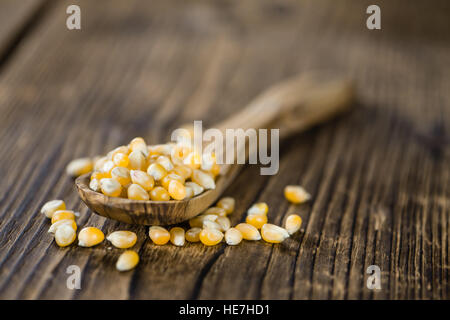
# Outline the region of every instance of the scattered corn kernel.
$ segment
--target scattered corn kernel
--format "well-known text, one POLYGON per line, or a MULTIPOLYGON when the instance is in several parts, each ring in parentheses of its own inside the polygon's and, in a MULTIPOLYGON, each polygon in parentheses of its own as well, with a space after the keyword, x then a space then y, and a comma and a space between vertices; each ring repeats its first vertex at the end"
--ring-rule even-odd
POLYGON ((262 214, 251 214, 253 215, 248 215, 246 218, 246 223, 250 224, 257 228, 257 229, 261 229, 262 226, 267 223, 268 220, 266 215, 262 214))
POLYGON ((196 169, 193 172, 192 177, 192 181, 198 184, 204 188, 207 189, 215 189, 215 182, 213 177, 209 174, 200 170, 196 169))
POLYGON ((261 236, 257 228, 256 228, 252 225, 245 223, 241 223, 234 227, 241 232, 243 239, 248 240, 260 240, 261 238, 261 236))
POLYGON ((171 236, 169 232, 165 228, 158 226, 153 226, 149 228, 149 236, 154 243, 158 245, 163 245, 167 243, 170 240, 171 236))
POLYGON ((84 247, 91 247, 96 245, 100 243, 104 240, 104 236, 103 232, 99 229, 95 227, 85 227, 79 232, 78 239, 78 245, 84 247))
POLYGON ((55 233, 58 228, 63 225, 68 225, 72 227, 76 232, 77 228, 76 222, 72 219, 61 219, 63 220, 59 220, 51 225, 48 231, 50 233, 55 233))
POLYGON ((186 196, 186 189, 184 185, 180 182, 175 180, 171 180, 169 184, 168 189, 169 194, 173 199, 178 200, 183 200, 186 196))
POLYGON ((162 187, 158 186, 151 190, 150 193, 150 197, 152 201, 168 201, 170 200, 170 196, 167 190, 162 187))
POLYGON ((150 199, 148 192, 138 184, 130 184, 127 190, 127 193, 128 199, 137 200, 142 200, 146 201, 150 199))
POLYGON ((55 229, 55 240, 58 246, 63 247, 67 246, 71 244, 75 241, 76 237, 76 233, 75 229, 71 226, 67 224, 65 224, 55 229))
POLYGON ((279 243, 283 241, 290 236, 287 230, 281 227, 271 224, 264 224, 261 229, 261 235, 263 239, 267 242, 274 243, 279 243))
POLYGON ((199 215, 189 220, 189 223, 191 227, 196 227, 203 228, 203 222, 206 220, 212 221, 216 221, 218 217, 217 215, 199 215))
POLYGON ((242 240, 243 238, 242 234, 238 229, 234 228, 229 228, 225 233, 225 240, 228 245, 235 245, 239 244, 242 240))
POLYGON ((222 231, 226 231, 231 227, 231 223, 229 219, 227 217, 223 216, 219 216, 216 221, 216 223, 220 225, 222 231))
POLYGON ((204 188, 196 183, 194 182, 189 181, 185 183, 185 186, 188 187, 192 188, 193 192, 194 192, 194 196, 196 196, 200 194, 204 191, 204 188))
POLYGON ((202 228, 197 227, 193 227, 186 231, 185 235, 185 239, 190 242, 199 242, 200 240, 199 235, 202 230, 202 228))
POLYGON ((249 215, 258 214, 262 214, 266 215, 268 213, 268 209, 269 209, 267 204, 263 202, 259 202, 261 203, 256 203, 254 204, 248 209, 247 214, 249 215))
POLYGON ((289 201, 295 204, 299 204, 307 201, 310 200, 311 196, 304 188, 298 185, 289 185, 285 187, 284 192, 285 198, 289 201))
POLYGON ((75 212, 71 210, 59 210, 54 212, 51 219, 51 223, 53 224, 58 221, 61 220, 66 219, 70 219, 75 220, 75 212))
POLYGON ((100 184, 101 190, 105 195, 113 197, 118 197, 121 193, 122 189, 121 185, 117 180, 110 178, 105 178, 100 180, 100 184))
POLYGON ((119 257, 116 264, 116 269, 119 271, 127 271, 132 269, 136 267, 136 266, 139 262, 139 256, 135 251, 129 250, 125 250, 119 257))
POLYGON ((114 231, 105 238, 109 241, 117 248, 126 249, 131 247, 134 246, 137 240, 137 237, 135 233, 130 231, 114 231))
POLYGON ((301 217, 295 214, 290 214, 286 219, 285 224, 285 228, 288 232, 291 235, 298 231, 300 228, 302 224, 302 220, 301 217))
POLYGON ((185 243, 185 232, 183 228, 179 227, 174 227, 169 230, 170 235, 170 242, 176 246, 183 246, 185 243))
POLYGON ((130 169, 123 167, 116 167, 112 169, 111 173, 111 177, 115 180, 119 182, 122 186, 125 186, 131 183, 130 169))
POLYGON ((211 229, 207 228, 202 230, 199 235, 200 240, 204 245, 211 246, 216 245, 221 242, 224 236, 224 234, 220 231, 216 229, 211 229))
POLYGON ((88 158, 79 158, 81 159, 76 159, 71 161, 67 166, 66 169, 66 173, 71 176, 73 177, 77 177, 81 175, 85 174, 93 170, 93 163, 92 159, 88 158))
POLYGON ((165 177, 168 174, 164 167, 157 163, 153 163, 148 167, 147 172, 148 174, 153 177, 155 181, 159 181, 165 177))
POLYGON ((227 215, 233 212, 235 207, 235 199, 231 197, 223 197, 217 202, 216 206, 224 209, 227 215))
POLYGON ((65 210, 66 208, 65 202, 62 200, 51 200, 44 204, 42 208, 41 209, 41 213, 45 215, 48 218, 52 218, 53 213, 59 210, 65 210))

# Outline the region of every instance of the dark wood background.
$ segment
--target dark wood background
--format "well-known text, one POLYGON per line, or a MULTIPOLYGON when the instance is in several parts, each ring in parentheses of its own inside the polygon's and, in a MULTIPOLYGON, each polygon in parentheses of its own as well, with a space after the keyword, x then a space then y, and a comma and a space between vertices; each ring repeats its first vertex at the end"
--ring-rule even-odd
POLYGON ((1 0, 0 9, 0 298, 47 299, 259 298, 280 299, 449 299, 450 131, 450 10, 448 1, 375 1, 382 10, 382 31, 370 31, 365 27, 366 9, 373 1, 167 1, 110 1, 1 0), (207 248, 200 244, 188 244, 183 248, 152 245, 145 227, 125 225, 93 214, 79 199, 72 180, 63 173, 66 165, 72 158, 98 155, 137 136, 144 136, 150 144, 165 141, 173 128, 194 119, 203 119, 209 126, 238 110, 264 88, 288 76, 314 69, 328 69, 355 78, 359 100, 352 113, 283 142, 279 175, 260 177, 258 166, 248 166, 225 193, 238 199, 232 223, 243 221, 246 209, 255 201, 265 201, 270 205, 269 219, 279 224, 287 213, 299 213, 305 221, 300 232, 280 246, 260 242, 245 242, 237 247, 218 246, 207 248), (50 223, 38 211, 46 200, 63 198, 71 209, 81 211, 80 225, 98 226, 106 233, 119 229, 132 229, 140 236, 136 248, 142 261, 132 272, 118 273, 114 266, 120 251, 105 243, 93 248, 58 248, 47 231, 50 223), (288 205, 281 194, 285 184, 301 184, 313 194, 313 201, 303 206, 288 205), (68 31, 65 25, 67 5, 79 3, 82 13, 82 31, 68 31), (366 288, 366 268, 374 264, 382 268, 382 289, 374 292, 366 288), (82 290, 68 290, 66 268, 75 264, 82 269, 82 290))

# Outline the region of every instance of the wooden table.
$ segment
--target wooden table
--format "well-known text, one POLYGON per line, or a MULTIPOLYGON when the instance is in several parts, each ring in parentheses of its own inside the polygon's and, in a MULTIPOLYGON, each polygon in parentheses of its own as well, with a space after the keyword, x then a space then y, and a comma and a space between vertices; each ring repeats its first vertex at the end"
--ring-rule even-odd
POLYGON ((449 299, 450 169, 450 33, 448 1, 433 1, 432 7, 425 1, 376 1, 382 12, 382 30, 369 31, 365 26, 367 6, 374 1, 233 1, 132 1, 114 0, 104 1, 2 0, 0 4, 0 253, 0 298, 32 299, 219 299, 449 299), (79 199, 72 180, 63 172, 70 159, 103 153, 140 135, 150 143, 166 141, 170 132, 179 125, 197 119, 209 126, 239 109, 264 88, 289 76, 321 67, 356 79, 358 99, 354 112, 282 142, 279 174, 260 177, 258 166, 247 166, 225 194, 237 198, 237 208, 231 219, 234 224, 244 219, 246 210, 256 201, 265 201, 270 205, 269 219, 278 225, 288 213, 299 213, 305 221, 300 232, 279 246, 260 242, 246 242, 236 247, 189 244, 183 248, 153 245, 147 235, 147 228, 110 221, 92 213, 79 199), (138 233, 137 249, 142 261, 135 270, 121 274, 113 267, 120 251, 105 243, 93 248, 58 248, 47 230, 50 222, 38 212, 43 203, 54 198, 64 199, 70 208, 81 212, 79 226, 97 226, 105 232, 127 228, 138 233), (311 203, 299 206, 291 205, 281 195, 285 184, 301 184, 314 195, 311 203), (66 7, 74 2, 81 7, 82 31, 69 31, 66 27, 66 7), (82 272, 81 290, 67 289, 67 266, 78 265, 82 272), (381 290, 368 290, 366 268, 377 264, 381 270, 381 290))

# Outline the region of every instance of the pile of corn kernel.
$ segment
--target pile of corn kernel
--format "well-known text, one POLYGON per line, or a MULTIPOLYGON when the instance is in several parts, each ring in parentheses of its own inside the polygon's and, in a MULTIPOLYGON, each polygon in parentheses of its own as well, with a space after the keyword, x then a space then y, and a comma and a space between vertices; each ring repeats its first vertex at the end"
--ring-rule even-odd
MULTIPOLYGON (((77 176, 93 171, 89 186, 93 191, 100 192, 107 196, 128 198, 134 200, 144 200, 162 201, 187 199, 201 194, 205 190, 215 188, 215 179, 220 171, 220 167, 216 162, 214 153, 200 155, 193 150, 190 142, 171 143, 156 145, 147 145, 143 138, 137 136, 127 145, 120 146, 109 152, 106 156, 93 159, 87 158, 76 159, 69 164, 66 169, 67 173, 72 176, 77 176)), ((191 140, 188 130, 186 139, 191 140)))
MULTIPOLYGON (((150 226, 148 234, 153 243, 157 245, 166 245, 169 241, 176 246, 184 246, 186 241, 191 242, 200 242, 207 246, 214 246, 224 241, 229 245, 238 245, 243 239, 253 241, 262 239, 270 243, 280 243, 300 229, 302 222, 300 215, 292 214, 286 217, 283 227, 268 223, 267 215, 269 208, 267 204, 263 202, 255 203, 248 209, 245 223, 240 223, 231 228, 231 222, 227 216, 233 212, 235 207, 235 199, 230 197, 224 197, 217 202, 216 206, 208 208, 205 212, 189 220, 190 229, 186 231, 180 227, 173 227, 169 230, 160 226, 150 226)), ((54 239, 58 246, 63 247, 71 245, 77 238, 77 226, 76 221, 77 213, 66 209, 66 204, 61 200, 52 200, 43 205, 41 211, 45 216, 51 219, 51 225, 48 232, 54 234, 54 239)), ((86 227, 78 232, 78 246, 85 247, 92 247, 103 242, 106 237, 100 229, 93 227, 86 227)), ((121 230, 110 233, 106 238, 114 246, 121 249, 128 249, 134 246, 137 240, 135 232, 121 230)), ((133 269, 139 263, 139 256, 135 251, 126 250, 119 257, 116 264, 117 271, 125 271, 133 269)), ((284 192, 285 198, 292 203, 299 204, 309 200, 310 196, 301 186, 285 186, 284 192)))

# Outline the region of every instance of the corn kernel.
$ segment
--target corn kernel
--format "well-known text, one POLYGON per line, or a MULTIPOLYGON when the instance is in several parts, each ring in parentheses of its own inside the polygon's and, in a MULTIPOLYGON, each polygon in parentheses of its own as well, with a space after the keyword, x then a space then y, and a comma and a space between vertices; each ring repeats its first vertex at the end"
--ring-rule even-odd
POLYGON ((121 167, 127 167, 129 164, 129 158, 127 154, 122 153, 118 153, 114 155, 113 161, 116 166, 121 167))
POLYGON ((136 267, 136 266, 139 262, 139 256, 135 251, 129 250, 125 250, 119 257, 116 264, 116 269, 119 271, 127 271, 132 269, 136 267))
POLYGON ((99 157, 94 163, 94 171, 100 172, 103 171, 104 164, 105 164, 107 160, 108 162, 108 158, 106 157, 99 157))
POLYGON ((147 170, 147 173, 151 176, 152 176, 155 181, 159 181, 165 177, 168 174, 164 167, 157 163, 154 163, 150 164, 147 170))
POLYGON ((89 188, 94 191, 97 192, 101 191, 100 184, 99 180, 95 179, 91 180, 89 184, 89 188))
POLYGON ((146 166, 146 158, 144 154, 141 151, 137 150, 131 152, 128 157, 129 159, 129 168, 133 170, 145 170, 146 166))
POLYGON ((107 160, 104 164, 100 171, 102 172, 110 175, 110 174, 112 170, 115 166, 114 162, 111 160, 107 160))
POLYGON ((310 200, 311 196, 303 187, 296 185, 289 185, 285 187, 284 192, 285 198, 290 202, 295 204, 299 204, 307 201, 310 200))
POLYGON ((225 210, 226 214, 229 214, 233 212, 235 207, 235 199, 231 197, 223 197, 217 202, 216 206, 225 210))
POLYGON ((180 145, 176 145, 172 147, 172 148, 170 157, 173 164, 177 165, 183 165, 183 160, 187 155, 190 152, 190 148, 184 147, 180 145))
POLYGON ((247 214, 250 215, 257 214, 261 214, 266 215, 268 212, 268 205, 265 203, 263 202, 259 202, 261 203, 256 203, 254 204, 248 209, 247 214))
POLYGON ((94 227, 85 227, 79 232, 78 239, 78 246, 87 247, 91 247, 96 245, 100 243, 104 240, 104 236, 103 232, 99 229, 94 227))
POLYGON ((183 200, 186 196, 186 190, 183 184, 178 181, 174 180, 170 181, 168 189, 169 194, 173 199, 178 200, 183 200))
POLYGON ((216 221, 216 223, 220 225, 221 229, 221 231, 226 231, 231 228, 231 223, 229 219, 227 217, 223 216, 219 216, 216 221))
POLYGON ((189 220, 189 223, 191 227, 196 227, 203 228, 203 224, 204 220, 215 221, 217 220, 218 216, 216 215, 199 215, 189 220))
POLYGON ((200 185, 201 186, 206 189, 215 189, 215 182, 213 177, 209 174, 200 170, 195 169, 192 175, 192 181, 200 185))
POLYGON ((246 223, 241 223, 234 227, 240 231, 243 237, 243 239, 248 240, 260 240, 261 238, 261 236, 258 230, 258 229, 251 225, 246 223))
POLYGON ((184 178, 174 173, 170 173, 164 177, 161 181, 161 185, 165 188, 168 189, 169 185, 172 180, 175 180, 181 183, 182 184, 184 184, 185 181, 184 178))
POLYGON ((150 199, 148 192, 138 184, 132 184, 128 186, 127 193, 128 199, 135 200, 141 200, 146 201, 150 199))
POLYGON ((111 151, 107 154, 107 158, 110 160, 114 160, 115 155, 119 153, 127 155, 129 154, 131 150, 130 150, 128 146, 119 146, 111 151))
POLYGON ((66 169, 66 173, 71 176, 73 177, 77 177, 81 175, 85 174, 93 170, 93 163, 92 159, 88 158, 79 158, 81 159, 76 159, 72 161, 67 165, 66 169))
POLYGON ((235 245, 239 244, 242 240, 243 238, 242 234, 238 229, 234 228, 229 228, 225 233, 225 240, 228 245, 235 245))
POLYGON ((185 232, 183 228, 179 227, 174 227, 169 230, 170 235, 170 242, 176 246, 183 246, 185 243, 185 232))
POLYGON ((302 224, 302 220, 301 217, 295 214, 290 214, 286 219, 285 224, 285 228, 288 232, 291 235, 298 231, 300 228, 302 224))
POLYGON ((171 236, 169 232, 165 228, 158 226, 153 226, 149 228, 149 236, 154 243, 158 245, 162 245, 166 244, 169 241, 171 236))
POLYGON ((52 218, 53 213, 59 210, 65 210, 66 208, 65 202, 62 200, 51 200, 44 204, 42 208, 41 209, 41 213, 45 215, 48 218, 52 218))
POLYGON ((105 178, 100 180, 100 184, 103 194, 113 197, 118 197, 121 193, 122 189, 121 185, 117 180, 110 178, 105 178))
POLYGON ((207 214, 213 214, 219 216, 226 216, 226 212, 225 209, 218 207, 210 207, 204 212, 205 216, 207 214))
POLYGON ((110 173, 97 171, 95 172, 93 172, 90 177, 91 180, 95 179, 99 181, 100 180, 104 178, 111 178, 111 174, 110 173))
POLYGON ((63 225, 68 225, 72 227, 76 232, 77 228, 76 222, 72 219, 61 219, 63 220, 59 220, 51 225, 48 231, 50 233, 55 233, 58 228, 63 225))
POLYGON ((189 199, 193 197, 194 197, 194 192, 192 188, 188 186, 185 186, 186 194, 184 199, 189 199))
POLYGON ((70 219, 75 220, 75 215, 74 211, 70 210, 57 210, 59 211, 55 211, 52 216, 51 221, 52 224, 60 220, 66 219, 70 219))
POLYGON ((130 173, 132 182, 139 185, 144 189, 147 191, 149 191, 153 188, 154 184, 154 180, 152 176, 143 171, 137 170, 131 170, 130 173))
POLYGON ((209 220, 203 220, 203 229, 216 229, 222 231, 223 231, 221 227, 217 222, 209 220))
POLYGON ((283 228, 272 224, 264 224, 261 229, 261 233, 262 237, 266 242, 273 243, 279 243, 283 241, 287 238, 289 237, 289 233, 283 228))
POLYGON ((152 201, 168 201, 170 200, 170 196, 167 190, 162 187, 158 186, 151 190, 150 193, 150 197, 152 201))
POLYGON ((140 151, 147 150, 147 146, 145 140, 141 137, 137 137, 133 139, 132 139, 128 146, 131 150, 132 151, 140 151))
POLYGON ((202 229, 198 227, 194 227, 186 231, 185 235, 185 239, 190 242, 199 242, 200 240, 199 235, 202 230, 202 229))
POLYGON ((67 246, 71 244, 75 241, 76 237, 76 231, 69 225, 65 224, 57 228, 55 232, 55 240, 58 246, 63 247, 67 246))
POLYGON ((210 246, 216 245, 221 242, 224 236, 222 232, 216 229, 204 229, 200 232, 199 237, 200 241, 205 245, 210 246))
POLYGON ((204 191, 204 188, 201 186, 194 182, 193 182, 190 181, 185 183, 185 186, 188 187, 192 188, 193 192, 194 192, 194 196, 196 196, 200 194, 204 191))
POLYGON ((124 167, 116 167, 112 169, 111 173, 111 177, 115 180, 119 182, 122 186, 125 186, 131 183, 131 181, 130 170, 124 167))
POLYGON ((186 166, 187 165, 193 169, 199 169, 201 165, 202 161, 202 157, 198 152, 192 151, 194 152, 190 152, 183 160, 183 162, 186 166))
POLYGON ((193 170, 189 167, 184 165, 178 165, 170 172, 172 172, 184 178, 185 180, 190 178, 192 174, 193 170))
POLYGON ((130 231, 114 231, 105 238, 109 241, 116 247, 122 249, 126 249, 131 247, 134 246, 137 240, 137 237, 135 233, 130 231))
POLYGON ((174 169, 174 166, 170 159, 166 156, 159 156, 156 161, 159 164, 167 171, 170 171, 174 169))
POLYGON ((266 215, 262 214, 251 214, 253 215, 248 215, 246 218, 246 223, 247 223, 254 226, 255 228, 260 229, 261 229, 262 226, 267 223, 268 220, 266 215))

